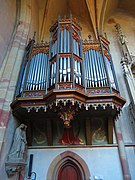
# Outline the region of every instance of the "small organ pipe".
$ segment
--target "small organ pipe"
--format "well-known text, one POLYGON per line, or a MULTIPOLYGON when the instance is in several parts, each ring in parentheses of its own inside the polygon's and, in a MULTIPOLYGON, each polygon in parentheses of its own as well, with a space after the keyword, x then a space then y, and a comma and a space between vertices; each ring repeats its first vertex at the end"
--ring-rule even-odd
POLYGON ((67 42, 68 45, 67 52, 70 52, 70 34, 68 30, 67 33, 67 40, 68 44, 67 42))
POLYGON ((68 52, 67 51, 66 46, 66 29, 64 27, 64 44, 63 42, 64 49, 64 53, 68 52))
POLYGON ((79 46, 78 42, 76 42, 77 44, 77 49, 76 53, 79 57, 79 46))
POLYGON ((67 69, 68 75, 68 81, 71 81, 71 70, 70 65, 71 67, 70 63, 71 58, 70 60, 71 57, 68 57, 68 71, 67 69))
POLYGON ((61 31, 61 39, 60 43, 61 41, 61 46, 60 51, 62 54, 63 50, 63 31, 61 31))
POLYGON ((60 77, 60 83, 62 80, 62 57, 59 58, 60 63, 60 67, 59 71, 60 77))
POLYGON ((64 78, 64 82, 66 82, 67 71, 66 64, 66 60, 65 56, 63 60, 64 64, 63 73, 64 78))
POLYGON ((82 63, 78 62, 78 71, 79 81, 80 86, 81 84, 81 64, 82 63))

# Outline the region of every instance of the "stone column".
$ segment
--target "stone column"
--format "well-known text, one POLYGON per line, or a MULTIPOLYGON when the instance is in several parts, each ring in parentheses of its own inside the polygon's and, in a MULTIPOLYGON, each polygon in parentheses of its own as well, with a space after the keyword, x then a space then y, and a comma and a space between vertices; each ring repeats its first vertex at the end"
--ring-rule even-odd
POLYGON ((125 78, 126 83, 127 85, 128 91, 130 98, 132 104, 135 105, 135 92, 134 94, 135 88, 135 81, 131 68, 131 66, 134 61, 133 57, 130 52, 128 48, 125 36, 122 32, 121 29, 120 24, 117 24, 115 25, 116 29, 119 42, 120 45, 122 50, 123 56, 121 62, 121 66, 122 64, 123 71, 125 78))
POLYGON ((18 76, 25 48, 28 38, 31 20, 31 0, 21 0, 21 10, 20 19, 18 23, 19 24, 16 24, 15 32, 13 33, 12 42, 10 42, 10 46, 9 50, 8 50, 1 69, 0 76, 0 153, 1 151, 2 145, 4 141, 4 136, 7 125, 10 112, 10 105, 13 99, 15 90, 16 88, 18 76))
POLYGON ((120 126, 119 120, 117 121, 115 121, 115 131, 117 140, 118 146, 119 155, 122 169, 123 175, 124 180, 131 180, 131 176, 130 174, 128 162, 125 149, 123 138, 120 126))

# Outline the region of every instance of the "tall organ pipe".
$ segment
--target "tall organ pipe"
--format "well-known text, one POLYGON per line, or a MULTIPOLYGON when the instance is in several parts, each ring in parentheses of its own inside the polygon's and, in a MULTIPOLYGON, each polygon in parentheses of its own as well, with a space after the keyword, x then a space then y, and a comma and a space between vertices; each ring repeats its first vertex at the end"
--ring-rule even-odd
POLYGON ((24 84, 22 92, 23 91, 24 91, 26 87, 26 85, 27 81, 26 83, 29 71, 30 64, 32 55, 32 51, 35 41, 34 39, 35 35, 34 33, 34 36, 30 43, 30 48, 29 52, 28 63, 25 76, 24 80, 24 84))
POLYGON ((112 93, 112 89, 109 76, 107 69, 107 67, 105 61, 104 55, 103 46, 100 38, 99 31, 98 33, 98 37, 100 45, 102 56, 105 69, 107 77, 108 82, 106 83, 108 84, 110 88, 110 92, 112 93))
POLYGON ((74 71, 75 68, 74 67, 73 52, 73 44, 74 46, 73 42, 72 31, 72 24, 70 24, 70 41, 71 43, 70 44, 71 48, 70 46, 71 50, 71 76, 72 86, 73 90, 75 86, 74 71))
POLYGON ((58 88, 57 82, 59 81, 59 72, 60 74, 59 69, 59 55, 58 54, 59 50, 60 36, 60 22, 59 24, 60 16, 58 19, 58 23, 57 36, 57 50, 56 63, 56 76, 55 83, 56 81, 55 85, 55 89, 59 89, 58 88))

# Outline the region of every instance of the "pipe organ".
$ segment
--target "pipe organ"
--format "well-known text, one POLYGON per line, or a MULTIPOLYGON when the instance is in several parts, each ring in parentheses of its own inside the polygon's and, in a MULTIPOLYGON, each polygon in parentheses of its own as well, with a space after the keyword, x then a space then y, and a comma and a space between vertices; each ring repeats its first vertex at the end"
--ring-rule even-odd
POLYGON ((59 18, 50 28, 50 42, 35 43, 34 38, 30 40, 26 48, 18 80, 15 100, 11 103, 11 107, 13 110, 13 115, 28 125, 29 136, 32 137, 32 132, 35 134, 43 129, 42 135, 45 140, 38 141, 38 138, 34 138, 34 142, 32 140, 28 140, 30 146, 32 143, 38 143, 43 142, 44 146, 47 141, 49 145, 53 145, 53 131, 55 131, 54 126, 59 128, 59 132, 55 134, 60 134, 60 129, 63 128, 63 135, 60 135, 61 139, 59 139, 58 143, 80 144, 83 142, 78 137, 80 129, 85 126, 86 141, 87 145, 97 141, 91 139, 96 137, 96 135, 91 129, 94 124, 100 124, 101 127, 97 130, 95 132, 101 130, 100 134, 108 136, 104 139, 112 144, 113 120, 116 118, 125 102, 125 100, 120 96, 112 59, 109 49, 109 41, 104 38, 103 36, 99 35, 97 40, 88 39, 83 41, 81 37, 81 28, 76 19, 71 17, 72 18, 66 19, 59 18), (74 134, 73 126, 78 131, 74 134), (59 126, 60 119, 64 124, 59 126), (107 133, 102 130, 108 128, 107 133), (65 139, 65 137, 69 137, 72 139, 65 139), (39 126, 40 130, 36 130, 39 126), (93 132, 93 136, 89 133, 93 132), (74 123, 74 118, 77 121, 74 123), (46 126, 46 130, 43 130, 46 126), (35 128, 35 130, 30 129, 35 128))
POLYGON ((49 63, 48 52, 47 48, 48 44, 34 44, 35 41, 33 40, 29 43, 31 43, 31 46, 26 48, 26 51, 24 56, 24 60, 22 63, 22 65, 19 79, 19 83, 20 83, 17 89, 17 95, 20 94, 22 94, 23 91, 35 91, 42 90, 46 91, 48 86, 48 79, 49 79, 48 75, 49 63))
POLYGON ((68 19, 64 20, 59 18, 57 22, 50 28, 50 44, 48 48, 48 53, 43 51, 44 47, 41 48, 41 45, 31 45, 29 52, 26 51, 27 56, 24 56, 24 58, 21 76, 20 87, 19 94, 23 93, 24 89, 26 91, 45 90, 47 92, 54 84, 56 89, 63 89, 67 87, 69 89, 76 89, 78 84, 82 90, 84 85, 86 89, 89 88, 108 87, 111 89, 113 88, 117 90, 116 85, 117 83, 116 78, 114 78, 115 73, 113 69, 113 65, 112 63, 111 56, 107 50, 103 49, 103 54, 100 48, 100 43, 94 44, 92 42, 82 43, 81 34, 81 27, 72 19, 68 19), (86 46, 88 50, 84 50, 86 46), (104 53, 108 53, 107 57, 104 53))
POLYGON ((85 70, 86 86, 89 87, 105 87, 109 86, 109 82, 108 81, 110 81, 111 87, 116 89, 116 87, 112 71, 111 67, 111 63, 105 56, 103 60, 102 54, 99 51, 91 49, 84 53, 84 58, 85 70), (105 63, 107 67, 107 72, 106 71, 104 64, 105 63), (109 74, 109 80, 107 78, 107 73, 109 74), (106 62, 103 62, 104 61, 106 62))
POLYGON ((73 88, 75 83, 76 84, 82 85, 82 58, 82 46, 80 32, 81 29, 79 25, 76 25, 72 19, 67 19, 66 21, 62 19, 59 18, 57 22, 50 29, 51 36, 50 41, 50 86, 57 85, 60 81, 61 85, 66 82, 70 83, 73 88))

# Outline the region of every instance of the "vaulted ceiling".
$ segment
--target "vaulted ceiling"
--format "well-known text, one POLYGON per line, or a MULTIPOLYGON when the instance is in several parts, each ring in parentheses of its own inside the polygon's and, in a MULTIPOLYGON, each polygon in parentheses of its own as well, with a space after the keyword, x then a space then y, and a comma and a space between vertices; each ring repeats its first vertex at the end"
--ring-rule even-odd
POLYGON ((73 15, 72 16, 77 18, 80 22, 81 26, 83 27, 83 31, 91 33, 93 33, 93 35, 97 36, 97 29, 102 33, 104 22, 110 17, 112 13, 119 9, 122 9, 126 11, 135 16, 135 11, 134 9, 135 5, 135 1, 123 0, 38 0, 39 10, 39 36, 40 40, 43 39, 43 38, 45 34, 49 34, 49 28, 53 20, 54 21, 59 17, 57 16, 65 17, 63 16, 69 17, 71 13, 73 15))

